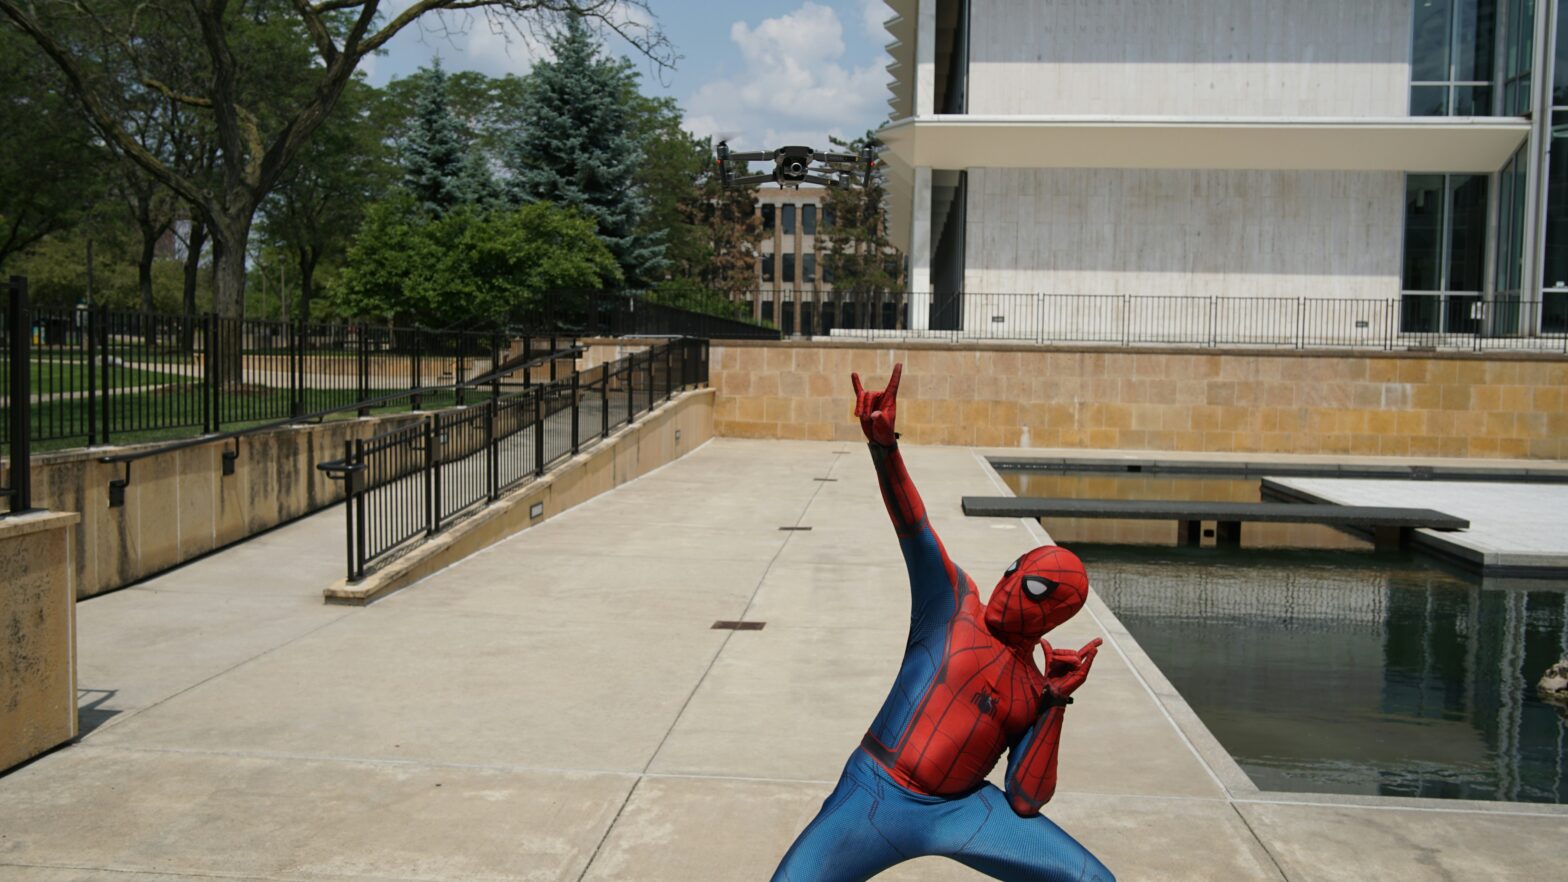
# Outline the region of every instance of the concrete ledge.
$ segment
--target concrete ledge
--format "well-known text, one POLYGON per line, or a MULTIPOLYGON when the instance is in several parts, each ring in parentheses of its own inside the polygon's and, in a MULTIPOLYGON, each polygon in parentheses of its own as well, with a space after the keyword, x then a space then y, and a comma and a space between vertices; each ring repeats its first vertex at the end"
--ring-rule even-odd
POLYGON ((0 518, 0 627, 5 635, 0 641, 0 772, 34 757, 76 737, 78 729, 76 693, 75 589, 71 559, 72 529, 80 519, 76 513, 39 511, 0 518))
POLYGON ((559 465, 542 477, 508 493, 495 502, 413 548, 355 584, 342 579, 323 591, 327 603, 363 605, 409 586, 489 546, 687 454, 713 436, 714 389, 701 389, 678 394, 674 399, 559 465), (537 503, 544 507, 539 517, 530 517, 530 509, 537 503))

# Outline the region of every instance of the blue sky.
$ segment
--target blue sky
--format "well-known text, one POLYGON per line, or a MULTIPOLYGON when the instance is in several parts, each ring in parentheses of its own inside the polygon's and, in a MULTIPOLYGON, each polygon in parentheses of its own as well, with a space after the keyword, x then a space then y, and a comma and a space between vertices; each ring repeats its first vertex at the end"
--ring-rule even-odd
MULTIPOLYGON (((724 3, 689 0, 649 0, 649 7, 682 58, 674 71, 658 73, 642 60, 645 92, 673 96, 681 105, 687 128, 700 135, 729 136, 733 146, 752 149, 796 143, 825 148, 827 135, 852 136, 879 125, 887 113, 886 35, 880 24, 892 14, 880 0, 730 0, 724 3)), ((372 83, 379 85, 423 67, 438 53, 447 68, 475 70, 491 75, 527 72, 540 50, 535 40, 497 33, 483 17, 456 15, 446 18, 446 33, 434 22, 404 30, 367 68, 372 83)), ((610 50, 625 54, 629 47, 612 40, 610 50)), ((394 12, 406 3, 393 0, 388 11, 394 12)))

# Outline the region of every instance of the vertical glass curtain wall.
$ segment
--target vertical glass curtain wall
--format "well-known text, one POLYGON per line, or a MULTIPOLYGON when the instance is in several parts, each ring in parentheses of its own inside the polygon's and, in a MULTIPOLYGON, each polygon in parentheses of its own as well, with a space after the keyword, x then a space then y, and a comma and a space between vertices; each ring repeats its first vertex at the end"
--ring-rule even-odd
POLYGON ((1543 332, 1556 333, 1568 332, 1568 13, 1559 7, 1557 12, 1553 66, 1552 113, 1546 173, 1543 177, 1547 188, 1545 227, 1542 270, 1542 297, 1541 328, 1543 332))
POLYGON ((1411 116, 1491 116, 1498 0, 1416 0, 1413 19, 1410 112, 1411 116))
POLYGON ((1473 333, 1479 330, 1477 305, 1483 292, 1487 217, 1487 175, 1407 175, 1404 267, 1401 330, 1407 332, 1473 333))

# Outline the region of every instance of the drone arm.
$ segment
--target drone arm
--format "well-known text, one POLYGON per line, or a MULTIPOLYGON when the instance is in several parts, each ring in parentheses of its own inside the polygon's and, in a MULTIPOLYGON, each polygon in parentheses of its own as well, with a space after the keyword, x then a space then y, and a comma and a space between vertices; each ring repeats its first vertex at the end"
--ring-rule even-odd
POLYGON ((747 162, 772 160, 776 157, 771 153, 761 152, 732 152, 727 157, 729 161, 747 162))
POLYGON ((774 181, 776 177, 772 174, 757 174, 728 179, 725 183, 729 186, 749 186, 774 181))
POLYGON ((819 162, 830 162, 849 163, 861 161, 859 157, 853 154, 835 153, 823 153, 819 152, 812 155, 813 160, 819 162))
POLYGON ((818 175, 807 174, 801 178, 801 183, 808 183, 817 184, 830 187, 837 187, 842 186, 842 182, 837 179, 833 179, 818 175))

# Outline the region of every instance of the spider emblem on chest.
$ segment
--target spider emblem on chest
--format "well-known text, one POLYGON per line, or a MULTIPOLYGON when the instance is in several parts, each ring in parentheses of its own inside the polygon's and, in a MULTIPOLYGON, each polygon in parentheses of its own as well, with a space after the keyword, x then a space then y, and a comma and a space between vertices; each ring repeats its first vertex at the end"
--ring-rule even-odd
POLYGON ((997 707, 997 703, 995 695, 988 690, 982 690, 973 694, 971 698, 971 703, 975 705, 980 712, 985 715, 990 716, 994 715, 997 707))

